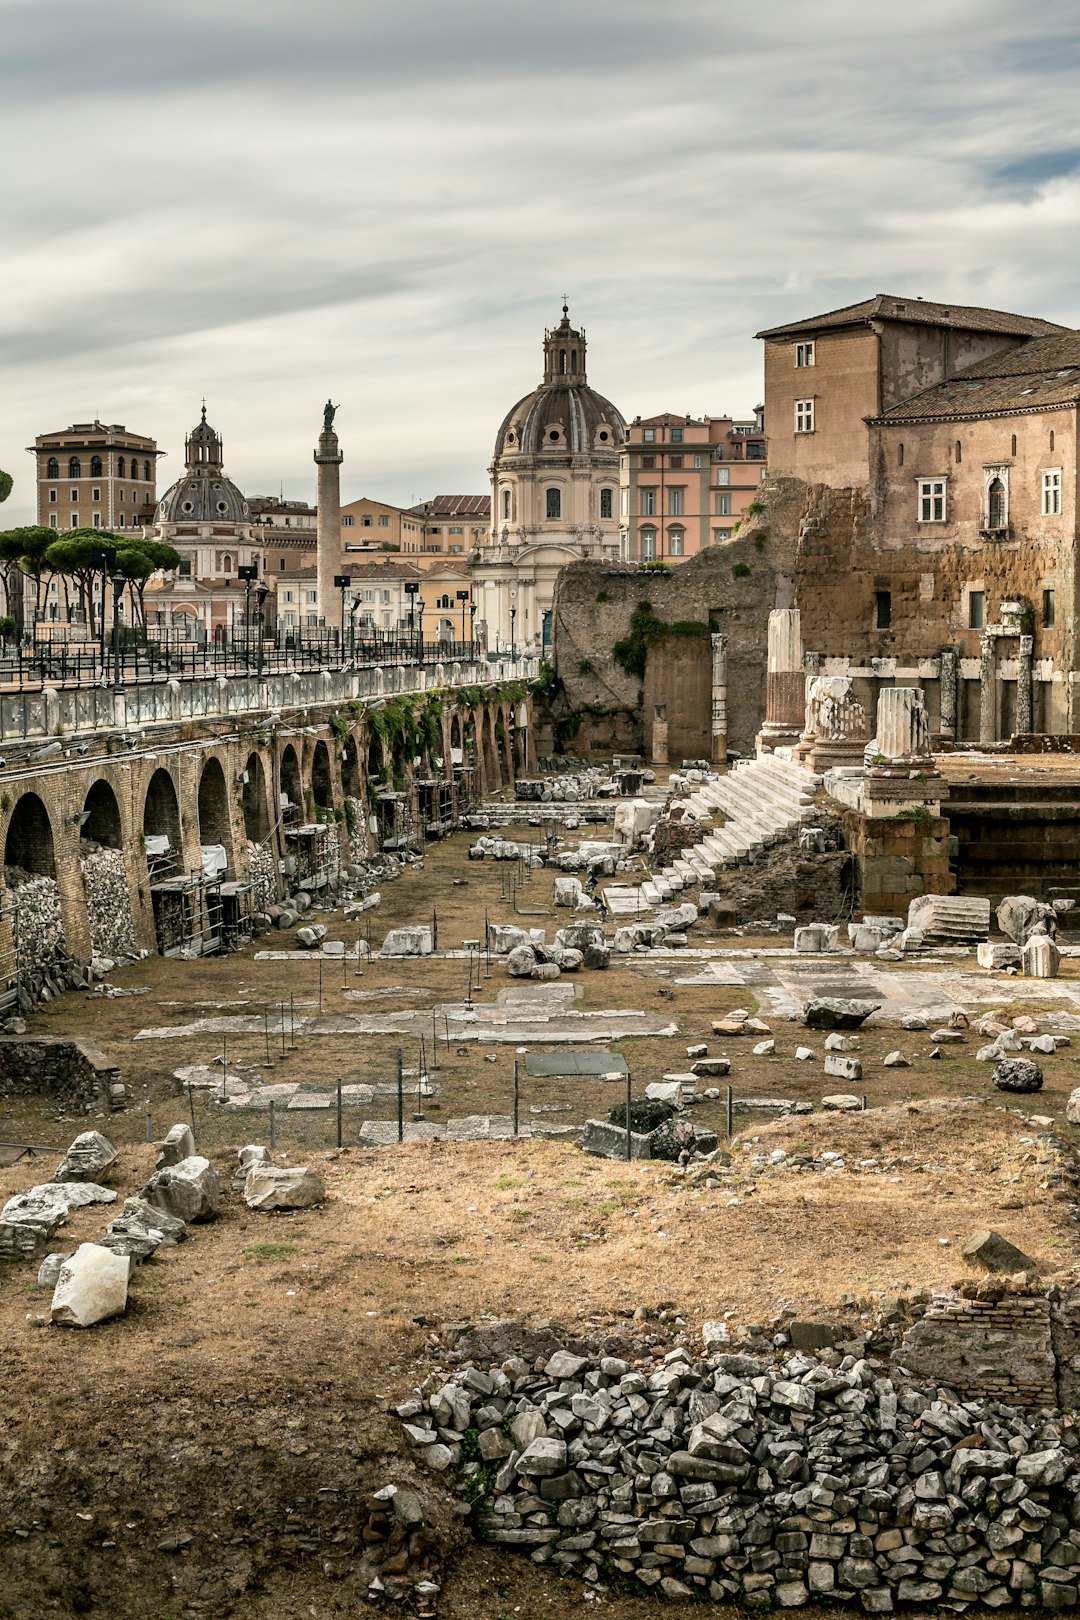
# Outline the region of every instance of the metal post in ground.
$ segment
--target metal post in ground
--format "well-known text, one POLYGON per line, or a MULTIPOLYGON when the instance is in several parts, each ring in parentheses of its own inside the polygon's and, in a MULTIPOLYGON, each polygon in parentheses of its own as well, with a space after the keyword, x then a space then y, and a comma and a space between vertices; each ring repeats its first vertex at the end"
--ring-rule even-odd
POLYGON ((269 1064, 271 1060, 269 1028, 269 1018, 268 1009, 264 1007, 264 1031, 265 1061, 269 1064))
POLYGON ((733 1088, 730 1084, 727 1086, 726 1111, 727 1135, 729 1139, 733 1136, 733 1088))
POLYGON ((402 1053, 399 1048, 396 1059, 397 1071, 397 1127, 399 1144, 403 1142, 404 1136, 404 1108, 403 1085, 403 1062, 402 1053))
POLYGON ((271 1150, 276 1148, 276 1103, 274 1099, 271 1099, 269 1105, 269 1137, 271 1150))
POLYGON ((281 1054, 283 1058, 286 1054, 286 1035, 285 1012, 285 1005, 283 1001, 280 1005, 280 1024, 281 1046, 281 1054))
POLYGON ((148 1110, 146 1116, 146 1142, 150 1144, 153 1140, 153 1119, 152 1112, 148 1110))
POLYGON ((444 1014, 444 1024, 445 1038, 447 1053, 449 1055, 451 1051, 448 1014, 444 1014))
POLYGON ((515 1057, 514 1066, 514 1092, 513 1105, 514 1137, 519 1136, 519 1096, 520 1092, 519 1069, 519 1061, 515 1057))
POLYGON ((337 1146, 339 1150, 343 1148, 343 1111, 342 1078, 339 1074, 336 1084, 336 1114, 337 1136, 337 1146))
POLYGON ((222 1102, 227 1102, 227 1032, 223 1031, 222 1038, 222 1102))
POLYGON ((323 958, 320 951, 320 955, 318 961, 318 993, 317 1008, 320 1013, 322 1011, 323 997, 323 958))
POLYGON ((290 1030, 290 1050, 295 1051, 297 1045, 295 1031, 294 1000, 294 995, 290 994, 289 1014, 290 1030))
POLYGON ((196 1139, 196 1125, 194 1103, 194 1086, 189 1082, 188 1089, 189 1109, 193 1141, 196 1139))
POLYGON ((628 1162, 632 1156, 631 1127, 631 1108, 632 1086, 631 1074, 628 1069, 626 1077, 625 1122, 625 1157, 628 1162))
POLYGON ((433 909, 432 918, 432 946, 433 950, 438 950, 438 927, 437 910, 433 909))
POLYGON ((437 1053, 438 1047, 437 1024, 437 1014, 433 1011, 432 1017, 433 1021, 431 1056, 431 1062, 432 1072, 438 1071, 438 1060, 437 1053))

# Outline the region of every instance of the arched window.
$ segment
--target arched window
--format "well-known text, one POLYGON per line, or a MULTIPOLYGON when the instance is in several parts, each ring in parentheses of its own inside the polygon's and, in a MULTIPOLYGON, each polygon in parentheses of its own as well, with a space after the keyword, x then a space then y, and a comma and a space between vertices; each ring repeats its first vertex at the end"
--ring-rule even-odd
POLYGON ((55 457, 49 457, 47 463, 47 477, 51 479, 57 479, 59 476, 59 460, 55 457))
POLYGON ((559 488, 554 487, 546 489, 546 519, 551 520, 561 518, 561 492, 559 488))
POLYGON ((600 515, 601 519, 609 519, 613 517, 613 492, 611 488, 602 488, 600 492, 600 515))
POLYGON ((901 441, 898 446, 898 466, 904 466, 904 445, 901 441))
POLYGON ((123 455, 118 458, 117 469, 117 473, 118 477, 123 478, 126 476, 126 459, 123 455))
POLYGON ((226 575, 231 575, 232 571, 232 559, 231 554, 225 553, 222 559, 222 572, 226 575))
POLYGON ((673 528, 668 530, 668 552, 671 557, 681 557, 685 554, 684 549, 684 531, 680 528, 673 528))
POLYGON ((510 489, 504 489, 502 493, 502 516, 505 521, 511 519, 511 511, 512 497, 510 489))
POLYGON ((437 607, 440 609, 449 609, 453 606, 451 596, 445 593, 437 599, 437 607))
POLYGON ((149 482, 151 478, 150 461, 144 461, 143 466, 143 479, 145 482, 149 482))
POLYGON ((640 532, 641 554, 641 560, 646 561, 656 560, 656 528, 643 528, 640 532))
POLYGON ((1012 434, 1011 439, 1011 454, 1015 457, 1017 453, 1017 438, 1016 434, 1012 434))
POLYGON ((576 375, 578 368, 578 360, 577 351, 573 350, 571 353, 571 372, 576 375))
POLYGON ((566 350, 560 350, 559 359, 559 368, 560 374, 565 375, 567 372, 567 354, 566 350))
POLYGON ((988 528, 993 529, 1001 529, 1006 526, 1007 516, 1007 505, 1005 485, 1000 478, 996 477, 991 480, 988 489, 988 528))
POLYGON ((955 461, 959 464, 962 460, 962 444, 960 439, 957 439, 955 443, 955 461))
POLYGON ((69 460, 69 465, 68 470, 69 474, 69 478, 74 479, 81 477, 81 462, 80 458, 76 456, 72 456, 69 460))
POLYGON ((1050 451, 1053 451, 1055 447, 1055 435, 1054 430, 1050 430, 1049 437, 1049 447, 1050 451))
POLYGON ((90 467, 90 477, 102 477, 102 458, 98 455, 91 456, 90 467))

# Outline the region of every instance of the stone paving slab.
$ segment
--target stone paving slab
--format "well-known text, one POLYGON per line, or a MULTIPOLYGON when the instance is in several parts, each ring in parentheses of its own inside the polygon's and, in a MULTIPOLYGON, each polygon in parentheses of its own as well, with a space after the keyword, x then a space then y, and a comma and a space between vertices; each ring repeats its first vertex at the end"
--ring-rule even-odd
POLYGON ((877 961, 821 958, 772 964, 773 983, 761 983, 759 989, 768 1006, 763 1016, 799 1018, 804 1001, 819 996, 876 999, 883 1004, 867 1023, 877 1025, 896 1023, 905 1015, 917 1011, 933 1023, 945 1022, 955 1012, 1016 1001, 1036 1003, 1059 1000, 1080 1008, 1080 984, 1071 981, 1007 979, 985 972, 966 973, 949 967, 943 971, 909 970, 893 973, 877 961))
MULTIPOLYGON (((508 1009, 493 1014, 489 1007, 463 1014, 461 1008, 437 1017, 448 1017, 451 1041, 502 1044, 612 1041, 633 1036, 676 1036, 677 1025, 654 1014, 628 1009, 613 1009, 594 1012, 565 1012, 550 1016, 526 1007, 519 1014, 508 1009)), ((388 1035, 417 1038, 432 1033, 432 1012, 417 1010, 379 1016, 354 1014, 313 1016, 294 1021, 298 1037, 388 1035)), ((263 1034, 262 1019, 234 1016, 139 1030, 133 1040, 176 1040, 211 1034, 263 1034)))
MULTIPOLYGON (((512 1116, 486 1115, 471 1115, 436 1123, 431 1122, 405 1123, 404 1142, 439 1140, 461 1141, 513 1139, 514 1133, 512 1116)), ((398 1141, 398 1129, 396 1120, 384 1121, 364 1121, 361 1127, 359 1141, 362 1146, 396 1145, 398 1141)), ((519 1138, 534 1135, 532 1126, 522 1123, 519 1130, 519 1138)))

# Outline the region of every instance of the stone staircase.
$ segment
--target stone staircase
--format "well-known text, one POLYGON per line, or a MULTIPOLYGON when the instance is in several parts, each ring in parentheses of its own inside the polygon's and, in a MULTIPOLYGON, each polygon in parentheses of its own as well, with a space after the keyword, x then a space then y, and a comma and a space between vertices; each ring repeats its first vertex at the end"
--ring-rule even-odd
POLYGON ((725 819, 724 826, 702 827, 702 838, 642 885, 642 896, 649 904, 660 905, 685 888, 711 885, 718 871, 751 860, 766 848, 796 835, 801 825, 813 816, 815 791, 822 778, 771 754, 757 759, 741 761, 719 779, 696 786, 689 798, 694 812, 703 817, 720 813, 725 819))

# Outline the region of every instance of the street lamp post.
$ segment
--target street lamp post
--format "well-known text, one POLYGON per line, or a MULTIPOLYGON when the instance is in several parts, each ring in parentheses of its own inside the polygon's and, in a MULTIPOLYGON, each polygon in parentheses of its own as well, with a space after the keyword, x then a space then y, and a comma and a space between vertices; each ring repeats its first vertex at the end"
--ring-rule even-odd
POLYGON ((512 662, 515 657, 515 625, 517 609, 516 604, 517 590, 512 590, 510 594, 511 603, 509 611, 511 630, 511 644, 510 653, 512 662))
POLYGON ((415 655, 415 601, 420 588, 418 581, 408 581, 404 582, 403 589, 409 600, 409 637, 415 655))
POLYGON ((237 577, 245 582, 244 631, 244 650, 245 670, 250 668, 251 593, 253 584, 258 579, 258 565, 240 565, 237 569, 237 577))
POLYGON ((341 641, 340 652, 342 668, 345 662, 345 637, 346 607, 346 593, 351 585, 351 576, 346 574, 334 575, 334 586, 341 591, 340 635, 341 641))
MULTIPOLYGON (((95 570, 100 569, 102 577, 99 632, 100 642, 100 660, 103 680, 106 675, 106 585, 111 570, 116 567, 117 556, 116 549, 111 547, 94 547, 91 554, 92 565, 95 570)), ((90 630, 93 635, 92 610, 92 597, 90 607, 90 630)))
POLYGON ((114 688, 119 690, 121 683, 121 662, 119 617, 122 592, 127 582, 122 573, 118 572, 112 577, 113 597, 113 645, 114 667, 114 688))
POLYGON ((263 676, 264 664, 264 651, 265 635, 264 620, 266 599, 269 594, 269 588, 265 582, 260 582, 256 588, 257 608, 258 646, 257 653, 257 673, 260 680, 263 676))
POLYGON ((460 590, 456 592, 456 599, 461 605, 461 639, 464 645, 466 638, 466 604, 470 602, 471 598, 471 591, 460 590))
POLYGON ((424 663, 425 654, 424 651, 424 634, 423 627, 424 605, 422 596, 418 598, 418 660, 421 667, 424 663))
POLYGON ((475 658, 475 619, 477 611, 477 604, 475 600, 470 599, 469 608, 470 655, 475 658))

